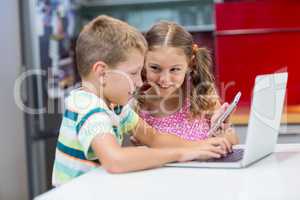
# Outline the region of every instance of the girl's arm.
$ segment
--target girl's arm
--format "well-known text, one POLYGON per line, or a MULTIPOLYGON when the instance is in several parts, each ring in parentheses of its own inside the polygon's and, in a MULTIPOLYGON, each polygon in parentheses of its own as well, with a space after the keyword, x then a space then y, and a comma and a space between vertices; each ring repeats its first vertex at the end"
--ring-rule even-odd
POLYGON ((157 130, 149 125, 141 118, 139 118, 139 120, 138 124, 134 130, 133 131, 133 136, 141 143, 150 147, 160 148, 187 147, 199 147, 206 150, 211 150, 212 148, 216 148, 216 146, 221 146, 225 154, 229 152, 231 152, 232 148, 230 143, 228 142, 226 138, 221 138, 217 140, 211 141, 208 142, 204 140, 200 141, 188 141, 181 138, 175 135, 170 134, 166 134, 158 132, 157 130))
POLYGON ((115 138, 112 134, 106 134, 104 135, 100 135, 95 137, 92 142, 92 148, 95 153, 101 162, 101 166, 109 172, 112 173, 121 173, 134 171, 158 167, 170 162, 181 162, 193 160, 198 159, 202 160, 206 160, 212 158, 219 158, 221 155, 221 149, 215 148, 210 151, 202 149, 198 147, 190 148, 173 148, 159 149, 143 147, 121 147, 117 142, 115 138))

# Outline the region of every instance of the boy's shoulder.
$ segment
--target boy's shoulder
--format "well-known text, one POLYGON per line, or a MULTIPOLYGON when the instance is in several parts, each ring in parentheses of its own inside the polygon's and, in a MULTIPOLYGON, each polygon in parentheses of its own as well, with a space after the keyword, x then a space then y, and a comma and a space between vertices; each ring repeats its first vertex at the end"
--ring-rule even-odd
POLYGON ((118 109, 118 107, 112 107, 107 105, 103 99, 90 92, 80 89, 75 89, 70 92, 69 96, 65 99, 65 108, 70 111, 75 112, 82 116, 86 115, 88 113, 92 112, 93 110, 97 110, 101 109, 103 114, 107 115, 108 116, 113 120, 119 119, 118 121, 128 117, 129 114, 134 112, 131 105, 127 104, 118 109))
POLYGON ((97 109, 101 109, 104 111, 108 111, 109 109, 103 99, 100 98, 94 94, 90 92, 80 89, 75 89, 71 91, 69 95, 65 100, 65 108, 72 111, 77 113, 81 115, 84 115, 92 110, 97 109))

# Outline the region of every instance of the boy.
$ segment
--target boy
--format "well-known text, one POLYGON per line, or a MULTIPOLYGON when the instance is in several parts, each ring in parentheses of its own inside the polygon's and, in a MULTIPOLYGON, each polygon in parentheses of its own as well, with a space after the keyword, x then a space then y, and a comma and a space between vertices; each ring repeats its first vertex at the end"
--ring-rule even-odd
MULTIPOLYGON (((141 86, 141 71, 143 66, 145 53, 147 45, 142 35, 135 29, 124 22, 105 16, 99 16, 86 25, 81 32, 77 41, 76 51, 77 67, 82 80, 82 87, 72 91, 70 95, 65 102, 65 111, 60 130, 57 146, 52 181, 54 186, 60 185, 100 165, 110 173, 119 173, 139 170, 161 166, 169 162, 180 162, 198 159, 204 159, 217 158, 226 153, 226 151, 211 144, 200 142, 187 142, 176 136, 159 134, 142 120, 127 104, 135 88, 141 86), (121 147, 123 134, 131 131, 137 139, 149 147, 121 147)), ((226 139, 217 143, 230 151, 231 146, 226 139)))

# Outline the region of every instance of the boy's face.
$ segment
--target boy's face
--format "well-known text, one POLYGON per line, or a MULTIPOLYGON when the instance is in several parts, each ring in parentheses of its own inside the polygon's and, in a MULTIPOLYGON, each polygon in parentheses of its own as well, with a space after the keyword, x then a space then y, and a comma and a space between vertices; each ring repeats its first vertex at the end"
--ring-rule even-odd
POLYGON ((136 50, 132 50, 128 53, 127 60, 118 64, 114 69, 110 69, 106 71, 105 78, 104 96, 111 102, 116 104, 123 105, 127 104, 129 100, 136 88, 142 86, 141 73, 144 63, 144 55, 140 51, 136 50))

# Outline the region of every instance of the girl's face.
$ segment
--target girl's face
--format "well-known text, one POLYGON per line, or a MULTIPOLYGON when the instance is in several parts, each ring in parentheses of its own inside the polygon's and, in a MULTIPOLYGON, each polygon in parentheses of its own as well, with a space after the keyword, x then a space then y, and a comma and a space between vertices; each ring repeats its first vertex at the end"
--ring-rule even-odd
POLYGON ((158 96, 162 97, 166 97, 174 93, 183 85, 188 69, 188 60, 182 49, 173 47, 157 47, 147 53, 146 60, 146 75, 147 81, 151 83, 158 96))

